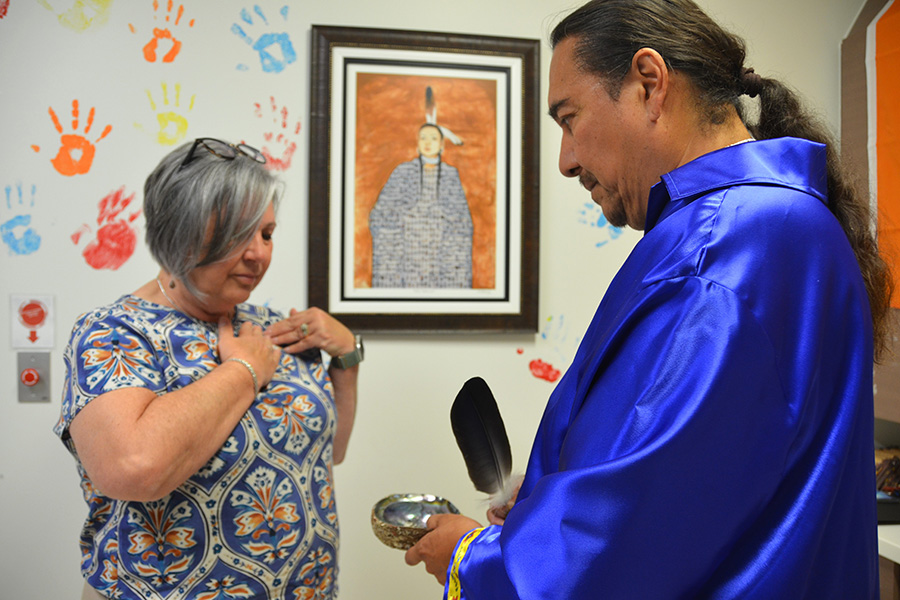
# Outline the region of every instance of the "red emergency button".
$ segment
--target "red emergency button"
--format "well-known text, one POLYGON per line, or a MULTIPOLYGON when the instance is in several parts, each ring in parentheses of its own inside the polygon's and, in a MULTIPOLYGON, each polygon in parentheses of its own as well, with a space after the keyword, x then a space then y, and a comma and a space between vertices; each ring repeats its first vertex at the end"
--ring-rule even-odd
POLYGON ((30 387, 35 385, 40 381, 40 376, 37 370, 33 368, 26 368, 21 372, 20 377, 21 382, 25 385, 30 387))

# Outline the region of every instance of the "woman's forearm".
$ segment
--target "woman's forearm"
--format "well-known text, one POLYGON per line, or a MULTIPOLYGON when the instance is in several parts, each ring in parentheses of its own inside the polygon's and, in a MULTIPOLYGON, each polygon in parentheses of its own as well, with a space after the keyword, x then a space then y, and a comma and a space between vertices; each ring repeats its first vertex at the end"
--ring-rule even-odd
POLYGON ((202 378, 181 389, 158 396, 147 388, 129 388, 106 393, 92 400, 72 421, 70 433, 81 461, 96 488, 104 495, 117 499, 144 501, 159 499, 174 490, 202 467, 224 444, 253 401, 255 392, 249 371, 240 362, 226 361, 202 378))
POLYGON ((328 370, 333 384, 337 414, 337 426, 333 446, 333 460, 335 464, 340 464, 344 459, 354 424, 357 402, 357 384, 359 365, 345 369, 341 369, 333 366, 328 370))

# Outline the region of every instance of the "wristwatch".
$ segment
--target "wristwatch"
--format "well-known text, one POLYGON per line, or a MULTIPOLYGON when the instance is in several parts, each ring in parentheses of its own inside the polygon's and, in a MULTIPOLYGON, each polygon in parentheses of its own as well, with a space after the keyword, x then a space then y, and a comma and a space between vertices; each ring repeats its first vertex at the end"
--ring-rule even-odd
POLYGON ((332 357, 331 364, 341 369, 345 369, 355 366, 363 361, 364 357, 364 349, 362 337, 359 335, 355 335, 355 348, 350 352, 340 356, 332 357))

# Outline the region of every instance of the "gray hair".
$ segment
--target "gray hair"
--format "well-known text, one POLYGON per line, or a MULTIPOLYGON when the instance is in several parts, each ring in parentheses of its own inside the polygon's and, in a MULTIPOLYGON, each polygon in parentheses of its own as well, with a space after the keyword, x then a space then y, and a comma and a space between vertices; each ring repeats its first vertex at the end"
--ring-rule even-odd
POLYGON ((181 167, 194 143, 190 142, 179 147, 164 157, 147 178, 144 187, 144 213, 146 224, 146 242, 151 254, 158 264, 185 286, 190 293, 203 297, 188 277, 195 268, 221 261, 251 240, 270 202, 277 206, 283 191, 283 184, 261 164, 241 154, 230 160, 221 158, 200 147, 195 149, 192 161, 181 167))

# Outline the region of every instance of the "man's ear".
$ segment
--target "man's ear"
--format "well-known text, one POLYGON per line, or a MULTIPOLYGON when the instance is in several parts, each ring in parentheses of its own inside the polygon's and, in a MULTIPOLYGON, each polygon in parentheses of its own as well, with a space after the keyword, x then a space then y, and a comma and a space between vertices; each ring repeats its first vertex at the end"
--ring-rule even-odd
POLYGON ((629 74, 640 85, 643 92, 642 100, 651 120, 656 121, 661 116, 664 103, 669 90, 670 81, 668 68, 663 58, 657 51, 650 48, 642 48, 634 54, 629 74))

